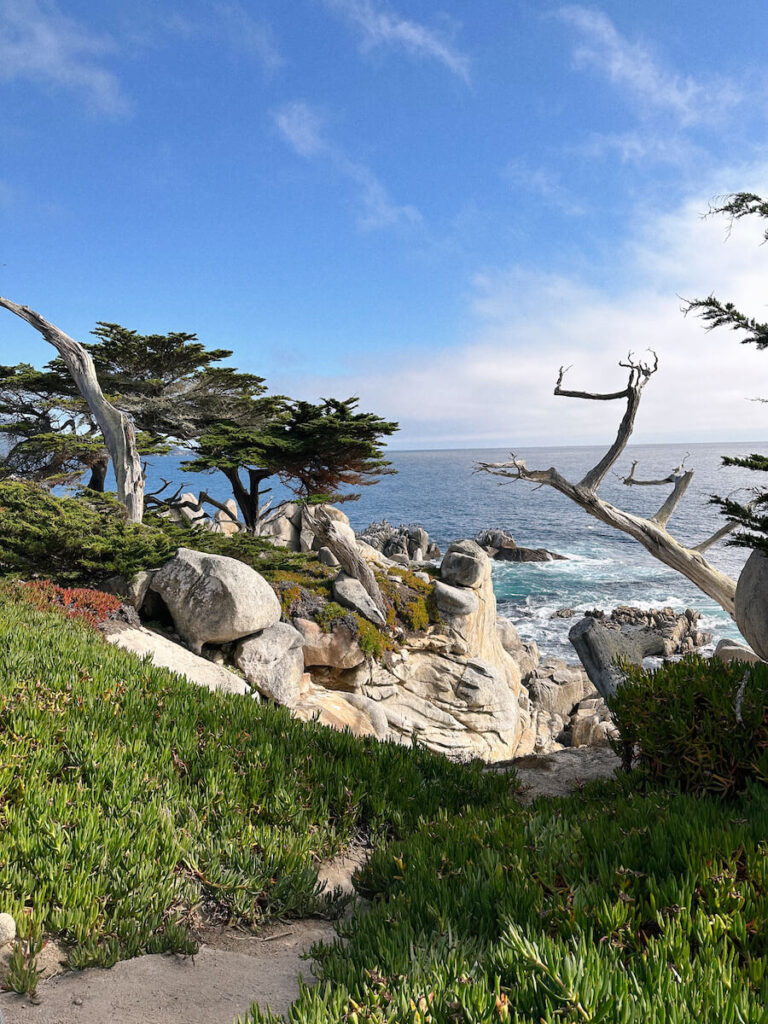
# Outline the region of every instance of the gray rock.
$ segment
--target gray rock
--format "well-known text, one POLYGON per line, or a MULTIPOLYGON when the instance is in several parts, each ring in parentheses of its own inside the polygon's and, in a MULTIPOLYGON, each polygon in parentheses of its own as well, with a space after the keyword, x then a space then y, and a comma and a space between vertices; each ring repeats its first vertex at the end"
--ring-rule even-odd
POLYGON ((218 509, 210 526, 212 532, 223 534, 227 536, 232 536, 240 531, 240 524, 238 520, 238 508, 236 503, 233 499, 229 499, 224 504, 228 512, 218 509))
POLYGON ((195 652, 199 654, 203 643, 226 643, 268 628, 279 620, 281 613, 280 604, 272 588, 255 570, 235 559, 181 548, 173 559, 159 570, 152 581, 150 588, 162 597, 172 616, 176 630, 195 652))
POLYGON ((440 569, 442 579, 447 583, 456 586, 479 588, 490 578, 491 572, 490 562, 486 554, 481 547, 471 540, 462 540, 450 545, 443 559, 440 569))
POLYGON ((351 609, 378 626, 386 626, 385 620, 360 582, 356 579, 342 572, 333 583, 333 595, 336 601, 344 607, 351 609))
POLYGON ((747 560, 738 580, 735 597, 735 618, 740 631, 756 654, 763 660, 768 660, 768 558, 761 550, 754 550, 747 560))
POLYGON ((756 663, 762 660, 750 647, 735 640, 726 638, 719 641, 714 652, 713 656, 724 662, 737 661, 747 663, 756 663))
POLYGON ((336 557, 333 554, 330 549, 326 547, 321 547, 318 553, 318 556, 320 563, 329 567, 338 567, 340 563, 336 557))
POLYGON ((351 630, 341 623, 330 632, 324 632, 317 622, 297 617, 293 622, 302 637, 304 666, 308 668, 315 666, 325 666, 341 671, 354 668, 366 659, 351 630))
POLYGON ((478 599, 472 589, 452 586, 438 580, 434 586, 434 592, 435 602, 439 611, 454 615, 467 615, 472 614, 478 609, 478 599))
POLYGON ((569 631, 569 637, 592 683, 603 697, 610 697, 622 682, 623 676, 614 663, 619 658, 624 659, 636 664, 641 664, 645 653, 643 648, 638 646, 634 639, 624 636, 618 627, 611 629, 593 617, 586 617, 575 624, 569 631))
POLYGON ((534 674, 526 683, 532 705, 551 714, 556 714, 566 718, 592 688, 581 667, 568 666, 562 659, 548 658, 538 666, 534 674))
POLYGON ((244 680, 233 672, 193 653, 158 633, 140 627, 115 631, 106 635, 107 641, 123 649, 143 657, 149 656, 154 665, 169 669, 184 677, 189 682, 213 691, 220 691, 232 694, 245 694, 249 692, 244 680))
POLYGON ((14 919, 9 913, 0 913, 0 948, 13 941, 16 936, 16 924, 14 919))
POLYGON ((142 607, 156 570, 139 571, 131 580, 119 575, 110 578, 102 584, 100 589, 119 598, 124 603, 139 611, 142 607))
POLYGON ((304 671, 303 636, 292 626, 286 623, 278 622, 259 634, 242 640, 236 647, 234 657, 235 663, 243 672, 248 683, 256 688, 261 694, 283 705, 293 706, 301 697, 301 682, 304 671))

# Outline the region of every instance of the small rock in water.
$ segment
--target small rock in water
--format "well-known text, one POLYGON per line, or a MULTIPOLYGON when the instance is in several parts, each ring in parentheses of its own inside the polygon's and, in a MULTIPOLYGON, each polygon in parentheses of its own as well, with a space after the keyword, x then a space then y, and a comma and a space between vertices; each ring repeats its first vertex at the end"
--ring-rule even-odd
POLYGON ((4 946, 13 941, 16 936, 16 924, 14 919, 9 913, 0 913, 0 947, 4 946))

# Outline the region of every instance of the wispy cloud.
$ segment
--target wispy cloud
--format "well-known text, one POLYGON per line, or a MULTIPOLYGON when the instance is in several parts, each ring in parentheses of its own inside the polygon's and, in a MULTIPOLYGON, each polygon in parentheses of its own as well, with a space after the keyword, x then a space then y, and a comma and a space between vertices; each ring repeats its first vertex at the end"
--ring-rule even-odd
POLYGON ((705 82, 667 70, 644 44, 630 41, 619 32, 611 20, 601 11, 579 5, 567 5, 557 10, 557 17, 576 31, 580 39, 573 52, 578 67, 595 69, 643 104, 657 111, 663 110, 672 113, 682 125, 692 125, 725 113, 744 99, 743 93, 736 84, 725 78, 705 82))
POLYGON ((205 16, 192 14, 187 11, 173 13, 164 19, 164 27, 171 33, 187 40, 203 38, 225 45, 233 50, 255 58, 265 73, 271 74, 286 63, 276 43, 272 28, 266 20, 256 18, 238 1, 213 3, 205 16))
POLYGON ((71 90, 81 94, 92 108, 111 115, 121 115, 128 111, 129 105, 121 90, 117 77, 103 65, 105 58, 114 54, 116 47, 110 37, 94 34, 77 21, 61 13, 53 3, 40 3, 35 0, 0 0, 0 80, 28 79, 44 85, 71 90))
POLYGON ((575 201, 566 187, 562 184, 559 175, 539 167, 533 167, 522 159, 514 159, 504 168, 503 175, 513 186, 538 196, 548 205, 554 207, 569 216, 576 216, 584 214, 584 207, 575 201))
POLYGON ((583 143, 574 150, 585 157, 601 157, 611 154, 616 155, 623 164, 665 164, 681 168, 689 168, 695 164, 700 173, 703 162, 710 159, 702 148, 686 139, 681 133, 661 134, 653 132, 628 131, 623 133, 607 134, 594 133, 583 143))
POLYGON ((455 75, 468 82, 470 77, 470 62, 468 57, 457 49, 443 32, 428 27, 418 22, 407 19, 391 9, 386 9, 370 0, 322 0, 328 9, 341 15, 356 28, 360 36, 360 45, 364 52, 381 46, 398 47, 417 57, 434 60, 442 64, 455 75))
MULTIPOLYGON (((356 393, 365 407, 379 409, 402 424, 396 445, 415 448, 458 445, 521 446, 540 444, 608 443, 616 434, 618 403, 588 403, 552 397, 558 366, 573 364, 572 386, 608 392, 622 388, 627 378, 617 364, 631 349, 641 355, 649 346, 658 351, 661 368, 645 392, 633 439, 638 443, 686 440, 754 439, 766 436, 766 407, 747 400, 768 391, 753 382, 765 379, 766 355, 722 332, 705 333, 696 318, 681 316, 679 295, 689 298, 713 293, 758 316, 765 303, 765 271, 768 261, 759 225, 741 221, 726 240, 727 223, 701 217, 716 187, 713 183, 666 215, 644 210, 633 223, 630 241, 619 247, 612 257, 623 269, 623 282, 610 289, 590 285, 578 273, 557 275, 523 266, 489 268, 471 278, 466 317, 460 332, 435 351, 433 338, 409 341, 408 350, 389 352, 387 375, 373 372, 367 356, 353 357, 347 374, 272 382, 277 391, 290 385, 295 394, 356 393)), ((768 167, 721 170, 712 180, 752 188, 768 174, 768 167)))
POLYGON ((314 108, 302 100, 284 104, 273 115, 275 123, 281 135, 297 154, 307 159, 323 159, 329 162, 335 170, 357 186, 361 212, 358 218, 358 225, 364 229, 373 229, 420 222, 422 216, 415 207, 408 205, 398 205, 393 202, 385 187, 367 165, 353 160, 327 138, 323 116, 314 108))

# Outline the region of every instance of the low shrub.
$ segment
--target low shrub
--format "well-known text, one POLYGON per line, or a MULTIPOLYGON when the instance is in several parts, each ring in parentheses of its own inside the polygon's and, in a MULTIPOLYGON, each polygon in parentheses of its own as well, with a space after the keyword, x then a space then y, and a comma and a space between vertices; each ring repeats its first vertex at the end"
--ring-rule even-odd
POLYGON ((0 486, 0 574, 51 579, 62 586, 83 587, 95 586, 117 573, 129 577, 144 568, 158 566, 172 557, 180 544, 157 529, 126 522, 123 508, 115 499, 90 493, 80 498, 57 497, 34 484, 3 482, 0 486))
POLYGON ((688 656, 677 662, 666 662, 656 670, 648 671, 636 666, 623 665, 625 680, 609 703, 625 749, 633 752, 634 759, 654 778, 673 783, 685 790, 730 795, 743 789, 750 779, 768 783, 768 664, 747 664, 688 656))

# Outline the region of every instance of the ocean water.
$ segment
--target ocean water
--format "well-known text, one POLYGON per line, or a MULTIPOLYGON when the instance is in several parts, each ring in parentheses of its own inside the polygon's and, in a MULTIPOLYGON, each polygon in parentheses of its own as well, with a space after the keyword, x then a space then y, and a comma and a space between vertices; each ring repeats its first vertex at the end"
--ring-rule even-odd
MULTIPOLYGON (((567 635, 573 620, 551 617, 556 610, 565 606, 581 610, 597 607, 609 610, 617 605, 691 607, 702 612, 702 626, 719 637, 740 637, 734 623, 716 604, 682 576, 657 561, 630 537, 602 524, 550 488, 519 481, 506 481, 475 471, 477 461, 504 461, 509 455, 505 449, 393 452, 389 456, 397 473, 383 477, 377 485, 363 488, 360 498, 343 505, 355 529, 361 530, 373 520, 422 524, 443 549, 456 538, 473 537, 484 528, 501 528, 512 534, 519 545, 545 548, 567 556, 567 560, 542 563, 494 563, 494 585, 500 613, 513 621, 524 638, 537 640, 542 653, 577 660, 567 635)), ((750 471, 722 467, 720 457, 768 450, 768 441, 745 444, 722 443, 629 446, 600 489, 601 497, 632 512, 652 516, 669 492, 671 487, 627 487, 620 482, 637 458, 639 479, 663 478, 685 458, 687 467, 695 470, 693 481, 668 526, 674 537, 688 545, 696 544, 717 530, 724 520, 708 501, 711 494, 745 493, 762 482, 750 471)), ((604 447, 528 448, 517 452, 532 469, 554 466, 568 478, 578 480, 603 455, 604 447)), ((222 474, 196 475, 180 471, 180 460, 170 456, 152 460, 147 473, 150 490, 164 477, 195 492, 203 488, 222 501, 231 496, 222 474)), ((736 578, 750 552, 719 542, 706 556, 716 567, 736 578)), ((278 485, 272 495, 277 502, 291 495, 278 485)))

